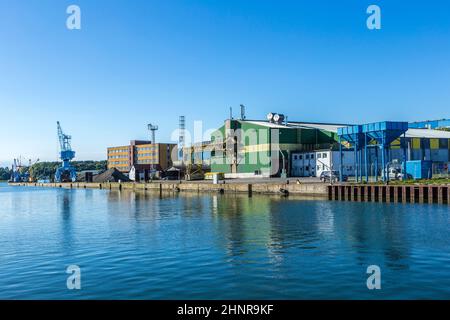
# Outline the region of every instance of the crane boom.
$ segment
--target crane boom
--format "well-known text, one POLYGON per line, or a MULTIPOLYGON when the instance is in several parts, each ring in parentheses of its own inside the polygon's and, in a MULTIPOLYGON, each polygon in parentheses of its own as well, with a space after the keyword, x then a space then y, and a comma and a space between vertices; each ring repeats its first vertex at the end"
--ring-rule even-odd
POLYGON ((57 123, 58 136, 60 144, 61 151, 67 151, 71 150, 71 146, 70 142, 71 140, 71 136, 66 134, 62 131, 62 128, 59 121, 57 123))
POLYGON ((71 136, 64 133, 62 129, 59 121, 57 121, 57 130, 60 147, 60 158, 63 162, 61 167, 56 170, 55 177, 55 182, 62 182, 63 178, 62 178, 65 173, 69 173, 71 182, 76 182, 76 171, 74 167, 69 162, 75 157, 75 153, 71 147, 71 136))

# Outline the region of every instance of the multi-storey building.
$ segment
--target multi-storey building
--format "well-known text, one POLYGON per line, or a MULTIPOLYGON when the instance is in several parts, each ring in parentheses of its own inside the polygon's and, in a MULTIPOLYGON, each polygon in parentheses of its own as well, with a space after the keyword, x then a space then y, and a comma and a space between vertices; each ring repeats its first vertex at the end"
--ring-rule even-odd
POLYGON ((133 166, 137 173, 143 174, 146 180, 151 170, 165 170, 172 166, 172 154, 176 154, 175 147, 176 149, 176 144, 164 143, 152 143, 149 141, 144 141, 132 140, 129 145, 123 146, 111 147, 107 148, 108 165, 108 169, 115 168, 124 173, 129 173, 133 166))

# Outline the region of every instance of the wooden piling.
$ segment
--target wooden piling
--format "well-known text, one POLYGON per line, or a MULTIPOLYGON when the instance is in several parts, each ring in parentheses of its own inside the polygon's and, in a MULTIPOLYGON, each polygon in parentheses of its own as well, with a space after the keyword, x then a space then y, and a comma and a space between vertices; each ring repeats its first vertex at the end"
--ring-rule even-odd
POLYGON ((421 186, 418 187, 419 193, 418 202, 420 203, 424 203, 424 188, 421 186))
POLYGON ((406 186, 402 186, 401 188, 402 192, 402 200, 401 198, 403 204, 407 203, 408 199, 408 197, 407 190, 408 190, 406 186))
POLYGON ((443 204, 444 202, 444 187, 442 186, 438 186, 437 189, 438 194, 437 197, 437 201, 439 204, 443 204))
POLYGON ((399 195, 401 192, 400 193, 400 188, 396 186, 391 187, 393 188, 393 199, 394 203, 398 203, 399 201, 399 195))
POLYGON ((450 205, 450 185, 447 185, 447 204, 450 205))
POLYGON ((435 189, 431 184, 428 188, 428 203, 431 204, 434 202, 434 189, 435 189))

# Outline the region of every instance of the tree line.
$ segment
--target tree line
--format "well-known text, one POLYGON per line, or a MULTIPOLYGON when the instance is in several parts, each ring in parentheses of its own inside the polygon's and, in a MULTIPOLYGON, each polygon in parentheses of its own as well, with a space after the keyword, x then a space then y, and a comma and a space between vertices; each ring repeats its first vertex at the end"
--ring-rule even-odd
MULTIPOLYGON (((41 162, 34 164, 29 168, 29 172, 33 180, 49 179, 53 179, 57 168, 61 166, 61 162, 41 162)), ((105 171, 107 168, 107 161, 74 161, 70 163, 75 167, 77 172, 89 170, 94 170, 105 171)), ((0 180, 9 180, 11 176, 11 169, 7 167, 3 168, 0 167, 0 180)))
POLYGON ((0 181, 9 180, 10 178, 10 177, 11 171, 10 173, 10 168, 6 167, 0 167, 0 181))
MULTIPOLYGON (((48 179, 53 179, 57 168, 61 166, 61 162, 40 162, 33 165, 30 169, 30 173, 31 177, 35 180, 48 179)), ((89 170, 98 170, 101 172, 107 170, 107 161, 74 161, 70 163, 75 169, 78 172, 89 170)))

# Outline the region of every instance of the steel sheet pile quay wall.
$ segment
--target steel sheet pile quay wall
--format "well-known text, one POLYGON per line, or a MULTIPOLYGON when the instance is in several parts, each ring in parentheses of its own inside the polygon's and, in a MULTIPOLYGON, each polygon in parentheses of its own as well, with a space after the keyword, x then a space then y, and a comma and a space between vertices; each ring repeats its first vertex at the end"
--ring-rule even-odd
POLYGON ((328 186, 328 194, 329 200, 346 201, 384 202, 389 203, 417 203, 440 204, 445 204, 450 205, 450 185, 431 185, 416 184, 414 185, 339 185, 328 186))

